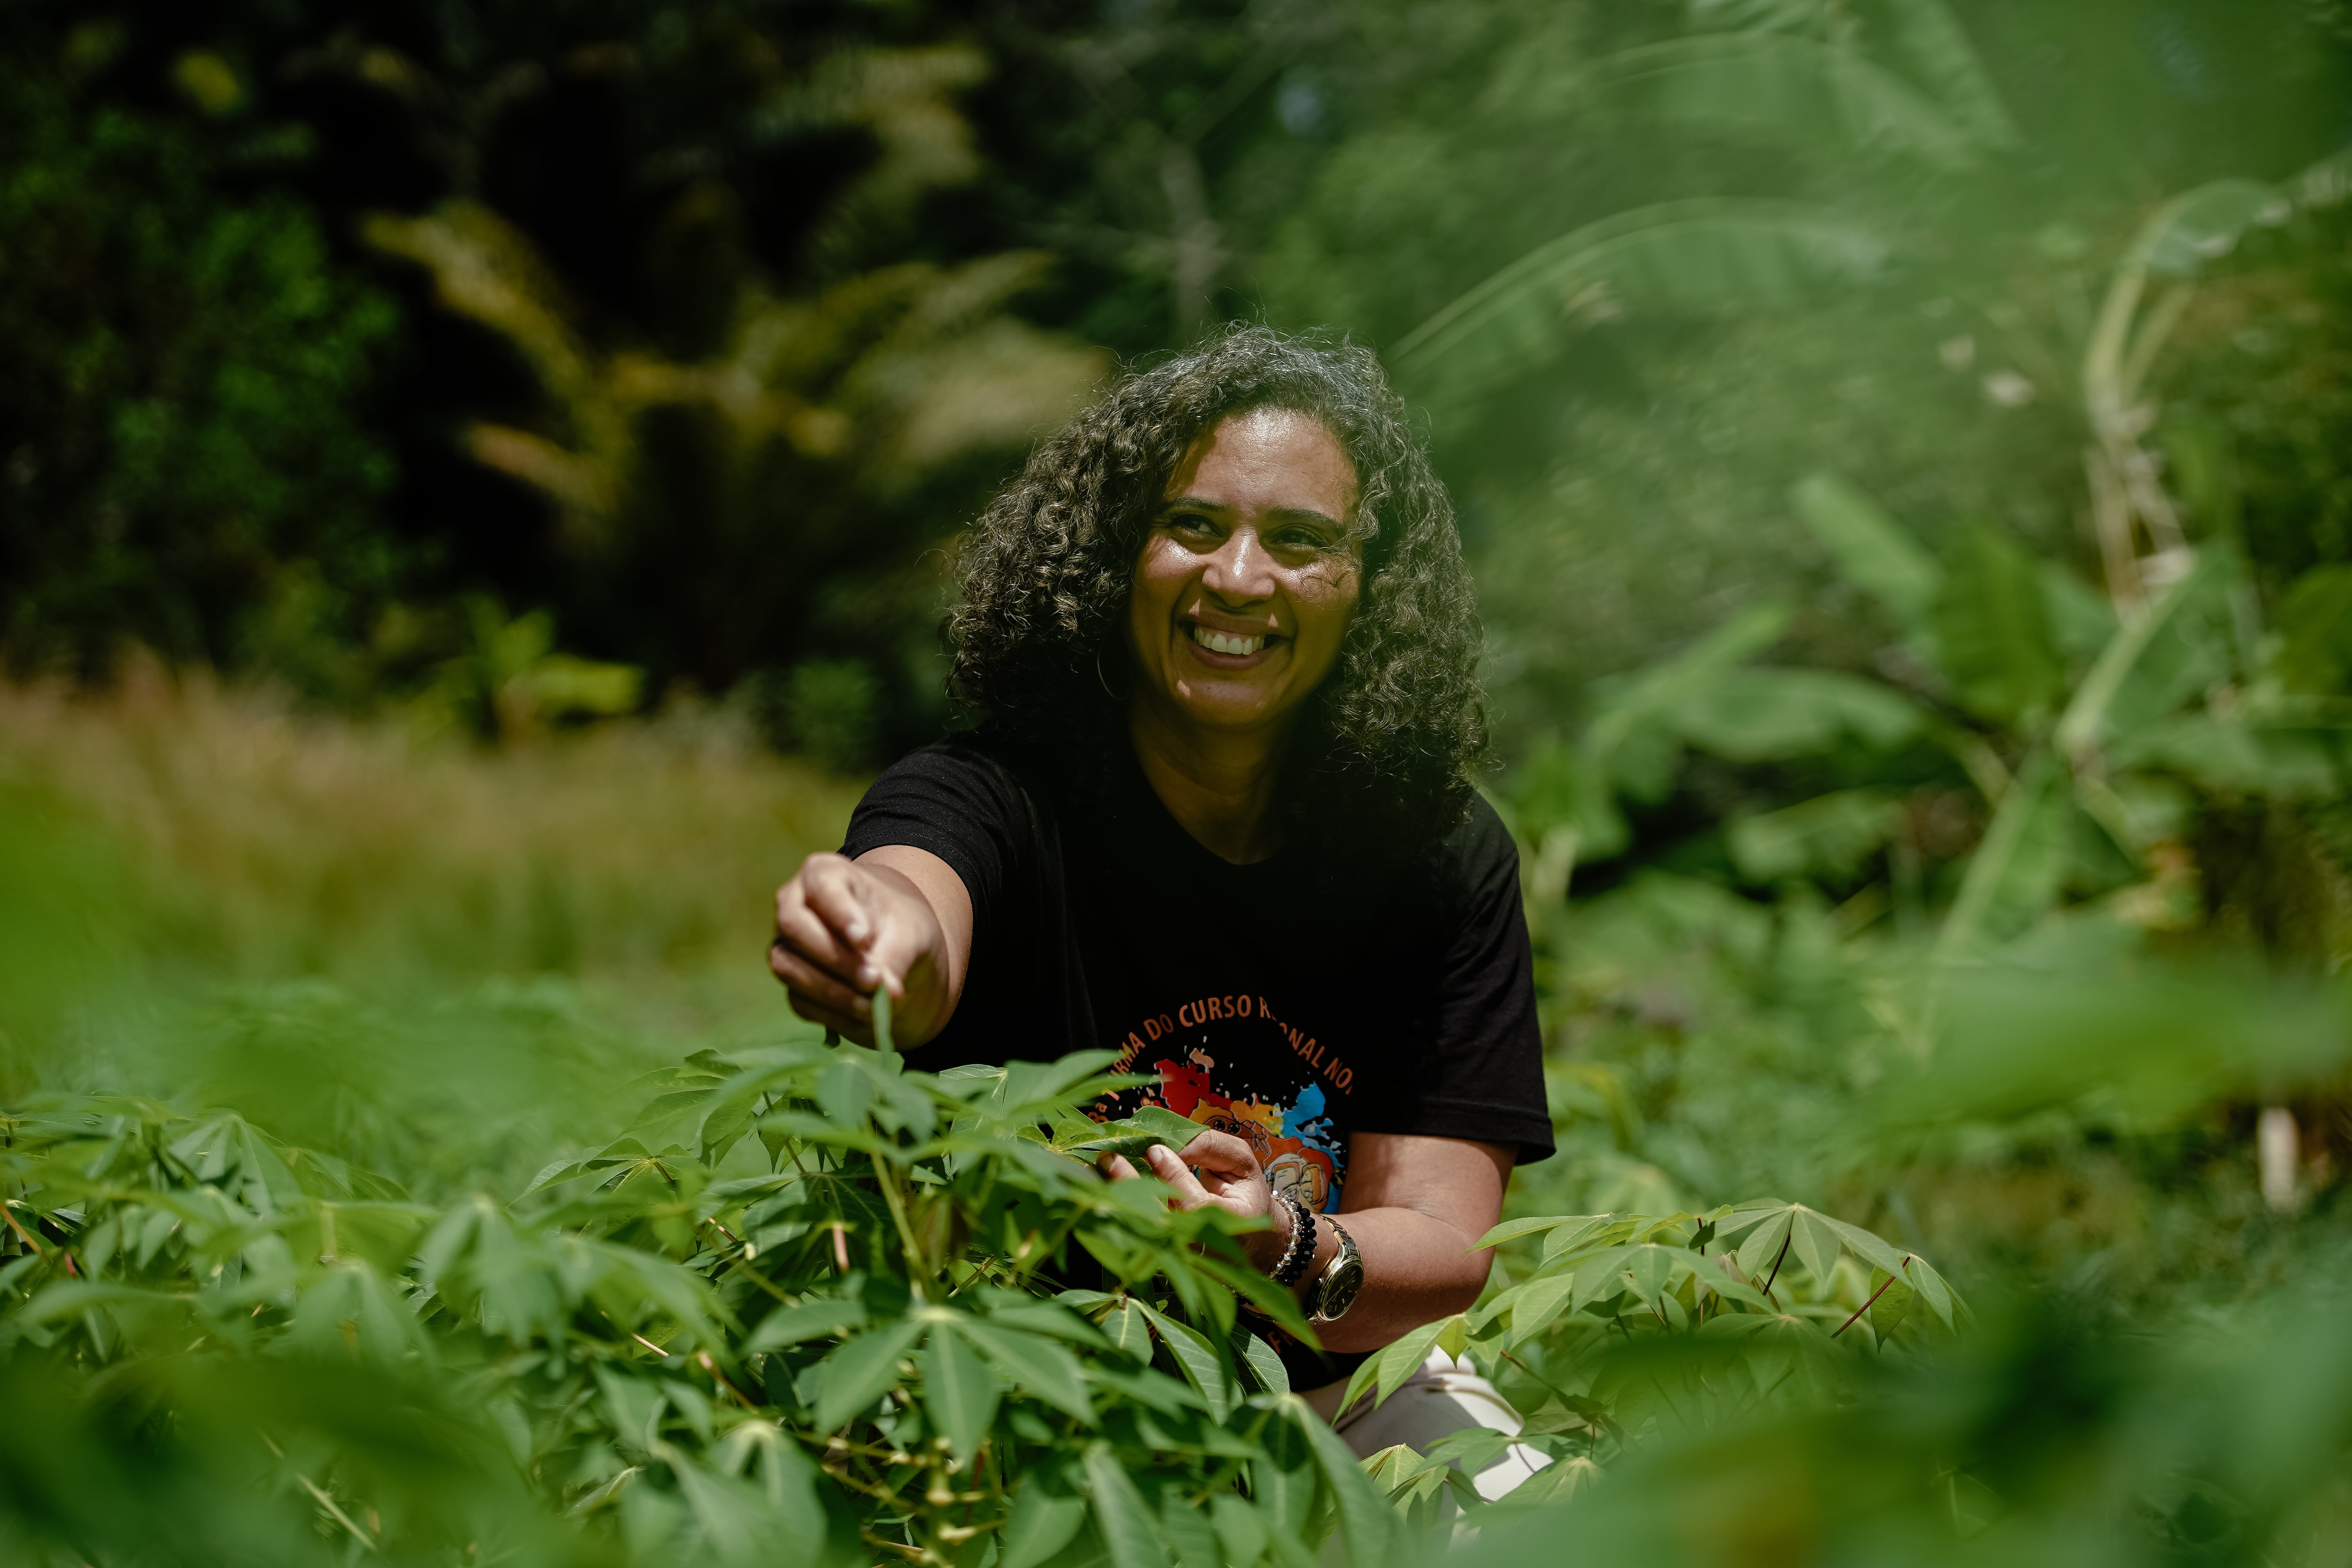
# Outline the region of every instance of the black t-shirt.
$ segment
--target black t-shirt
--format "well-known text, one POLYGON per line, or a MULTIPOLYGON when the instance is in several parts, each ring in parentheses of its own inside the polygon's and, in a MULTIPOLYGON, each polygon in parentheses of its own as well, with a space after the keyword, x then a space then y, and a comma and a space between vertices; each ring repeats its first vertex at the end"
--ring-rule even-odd
MULTIPOLYGON (((1108 1047, 1120 1053, 1118 1069, 1160 1079, 1097 1110, 1118 1115, 1147 1101, 1247 1140, 1271 1179, 1314 1211, 1339 1212, 1352 1131, 1437 1135, 1516 1145, 1523 1163, 1554 1152, 1514 842, 1482 799, 1449 835, 1418 848, 1290 846, 1265 861, 1234 866, 1198 843, 1171 817, 1129 753, 1093 799, 1076 798, 1050 767, 982 731, 922 747, 881 775, 853 815, 843 853, 855 857, 882 846, 907 845, 936 854, 961 877, 974 907, 974 936, 964 988, 950 1022, 908 1062, 925 1070, 1108 1047)), ((1303 1385, 1329 1379, 1310 1362, 1292 1371, 1303 1385)))

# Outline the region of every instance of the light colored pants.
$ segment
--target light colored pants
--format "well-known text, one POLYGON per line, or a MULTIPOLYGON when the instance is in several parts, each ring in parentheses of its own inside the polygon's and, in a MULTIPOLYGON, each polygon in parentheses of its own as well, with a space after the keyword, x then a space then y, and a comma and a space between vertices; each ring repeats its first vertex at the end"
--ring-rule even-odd
MULTIPOLYGON (((1421 1453, 1436 1441, 1471 1427, 1483 1427, 1517 1437, 1522 1430, 1522 1420, 1489 1381, 1469 1365, 1434 1348, 1419 1371, 1375 1407, 1368 1394, 1345 1410, 1339 1408, 1347 1386, 1346 1380, 1302 1392, 1303 1400, 1332 1424, 1334 1430, 1360 1458, 1402 1443, 1421 1453)), ((1490 1501, 1502 1497, 1551 1461, 1528 1445, 1514 1442, 1473 1477, 1476 1491, 1490 1501)))

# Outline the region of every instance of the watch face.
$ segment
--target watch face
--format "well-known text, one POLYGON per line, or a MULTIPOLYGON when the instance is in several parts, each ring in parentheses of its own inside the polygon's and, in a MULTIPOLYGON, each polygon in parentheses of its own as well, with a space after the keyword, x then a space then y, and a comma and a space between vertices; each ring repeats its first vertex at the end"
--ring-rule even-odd
POLYGON ((1363 1272, 1360 1263, 1352 1263, 1340 1268, 1330 1279, 1318 1304, 1317 1316, 1325 1320, 1334 1320, 1343 1315, 1351 1306, 1362 1285, 1363 1272))

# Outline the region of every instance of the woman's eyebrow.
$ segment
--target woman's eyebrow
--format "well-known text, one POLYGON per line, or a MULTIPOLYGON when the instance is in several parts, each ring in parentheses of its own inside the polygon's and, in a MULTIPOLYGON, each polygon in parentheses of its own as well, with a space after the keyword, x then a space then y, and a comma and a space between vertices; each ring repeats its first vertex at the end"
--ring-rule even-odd
MULTIPOLYGON (((1282 522, 1307 522, 1318 523, 1336 531, 1345 531, 1343 523, 1319 511, 1306 508, 1276 508, 1266 513, 1270 520, 1282 522)), ((1235 509, 1229 504, 1191 496, 1183 496, 1163 500, 1159 516, 1181 510, 1197 510, 1222 515, 1231 514, 1235 509)))

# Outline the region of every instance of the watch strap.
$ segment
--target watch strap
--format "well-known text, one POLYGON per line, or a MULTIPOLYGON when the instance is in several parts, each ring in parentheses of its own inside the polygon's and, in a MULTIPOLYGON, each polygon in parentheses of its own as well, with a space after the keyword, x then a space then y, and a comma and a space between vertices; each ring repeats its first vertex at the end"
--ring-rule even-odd
POLYGON ((1337 1253, 1310 1287, 1305 1303, 1305 1314, 1310 1321, 1332 1321, 1343 1315, 1352 1306, 1355 1295, 1360 1289, 1362 1271, 1360 1251, 1349 1234, 1334 1217, 1331 1223, 1339 1243, 1337 1253), (1351 1270, 1356 1277, 1355 1287, 1339 1311, 1326 1314, 1324 1308, 1337 1282, 1351 1270))

